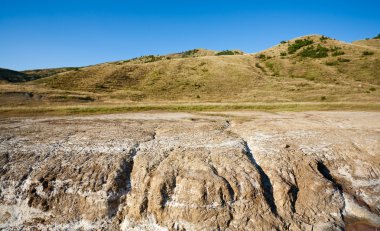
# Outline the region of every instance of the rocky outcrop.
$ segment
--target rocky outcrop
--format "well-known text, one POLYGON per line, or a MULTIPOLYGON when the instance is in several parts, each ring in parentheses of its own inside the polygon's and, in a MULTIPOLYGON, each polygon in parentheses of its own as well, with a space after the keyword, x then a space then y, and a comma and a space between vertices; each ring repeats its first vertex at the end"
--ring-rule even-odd
POLYGON ((380 114, 365 112, 344 112, 276 113, 235 113, 203 114, 171 113, 133 114, 79 117, 33 118, 13 118, 1 119, 0 134, 0 229, 13 230, 53 229, 116 230, 338 230, 380 226, 380 114))

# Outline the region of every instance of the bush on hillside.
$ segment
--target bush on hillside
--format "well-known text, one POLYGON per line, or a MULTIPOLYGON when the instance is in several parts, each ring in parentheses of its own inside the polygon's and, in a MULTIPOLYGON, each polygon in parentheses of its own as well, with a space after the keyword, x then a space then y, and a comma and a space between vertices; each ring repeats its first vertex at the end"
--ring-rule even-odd
POLYGON ((315 48, 315 46, 311 46, 303 49, 299 54, 302 57, 319 58, 321 58, 328 57, 328 53, 329 49, 318 44, 315 48))
POLYGON ((145 63, 153 62, 158 61, 165 59, 165 56, 158 56, 152 55, 148 55, 146 56, 142 56, 138 58, 141 61, 145 63))
POLYGON ((346 53, 344 52, 339 50, 334 52, 333 51, 332 56, 338 56, 343 55, 346 53))
POLYGON ((379 34, 372 39, 380 39, 380 34, 379 34))
POLYGON ((322 36, 321 38, 320 36, 320 41, 322 42, 329 39, 330 38, 323 35, 322 36))
POLYGON ((80 69, 77 67, 69 67, 65 69, 67 69, 69 71, 73 70, 71 71, 77 71, 80 69))
POLYGON ((265 54, 261 54, 256 57, 259 59, 266 59, 266 55, 265 54))
POLYGON ((325 64, 328 66, 335 66, 339 64, 338 61, 327 61, 325 64))
POLYGON ((371 51, 363 51, 363 53, 361 53, 365 56, 372 55, 375 53, 371 51))
POLYGON ((294 44, 289 44, 288 49, 289 54, 293 54, 294 53, 301 48, 305 46, 306 46, 310 45, 314 43, 312 40, 306 39, 297 39, 299 40, 295 40, 294 44))
POLYGON ((256 63, 255 66, 261 70, 261 71, 266 72, 264 68, 258 63, 256 63))
POLYGON ((332 53, 333 51, 332 56, 338 56, 346 54, 344 53, 346 52, 342 51, 342 48, 337 46, 335 46, 330 49, 330 50, 332 53))
POLYGON ((200 49, 192 49, 194 50, 190 50, 182 52, 182 57, 190 57, 196 54, 199 50, 200 49))
POLYGON ((217 56, 222 55, 235 55, 240 53, 237 51, 225 50, 217 53, 216 54, 217 56))
POLYGON ((338 58, 338 61, 341 62, 349 62, 352 60, 343 58, 338 58))

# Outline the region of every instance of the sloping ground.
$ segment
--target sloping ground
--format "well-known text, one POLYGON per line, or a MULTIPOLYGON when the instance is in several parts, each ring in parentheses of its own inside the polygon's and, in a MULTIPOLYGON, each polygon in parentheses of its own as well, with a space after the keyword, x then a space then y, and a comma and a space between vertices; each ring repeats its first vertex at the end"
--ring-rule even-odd
POLYGON ((2 82, 19 83, 26 82, 43 78, 47 77, 60 73, 72 70, 77 70, 80 68, 68 67, 64 67, 66 68, 61 68, 41 69, 31 70, 21 71, 17 71, 1 68, 0 69, 0 84, 2 80, 2 82))
POLYGON ((361 40, 353 42, 353 44, 364 46, 368 46, 367 47, 380 49, 380 38, 375 39, 361 40))
POLYGON ((30 79, 28 75, 24 73, 11 70, 2 68, 0 68, 0 83, 1 81, 14 82, 22 82, 29 81, 30 79))
POLYGON ((362 112, 257 113, 247 112, 230 112, 214 114, 162 113, 146 113, 77 117, 2 119, 0 125, 0 229, 13 230, 58 229, 151 230, 353 230, 360 226, 370 228, 380 227, 380 158, 380 113, 362 112))
POLYGON ((64 67, 62 68, 57 68, 43 69, 39 69, 22 71, 22 73, 26 74, 33 80, 34 80, 51 76, 56 74, 73 70, 79 70, 79 68, 75 67, 64 67))
MULTIPOLYGON (((220 55, 215 51, 199 49, 163 56, 146 56, 124 61, 114 62, 79 68, 65 69, 56 69, 44 72, 43 70, 26 72, 31 75, 40 75, 40 79, 26 83, 17 85, 23 91, 31 92, 38 95, 43 95, 47 102, 54 102, 56 97, 61 99, 59 103, 72 101, 72 96, 86 95, 97 102, 106 103, 159 102, 167 101, 174 102, 319 102, 378 102, 380 97, 380 51, 374 44, 378 44, 378 39, 366 40, 352 44, 317 35, 311 35, 284 42, 265 51, 255 54, 241 54, 237 51, 222 52, 222 54, 236 53, 238 55, 220 55), (56 96, 49 97, 50 93, 56 96)), ((0 85, 1 92, 8 92, 9 85, 0 85)), ((19 104, 26 105, 22 100, 19 104)))
POLYGON ((366 100, 373 97, 370 89, 377 88, 380 83, 380 53, 375 51, 373 55, 364 56, 361 54, 369 49, 330 39, 320 41, 321 36, 304 37, 313 41, 312 47, 321 44, 330 49, 338 47, 343 54, 333 57, 331 51, 329 57, 323 58, 301 58, 298 53, 281 56, 295 40, 275 47, 256 55, 210 56, 159 61, 140 64, 131 64, 127 63, 117 65, 110 63, 83 68, 78 71, 68 72, 38 81, 56 89, 74 90, 112 93, 113 98, 139 100, 185 100, 213 100, 268 101, 295 101, 299 100, 310 101, 319 101, 324 96, 333 100, 357 99, 362 97, 366 100), (260 58, 260 54, 266 54, 265 58, 260 58), (334 65, 326 65, 330 62, 334 65))

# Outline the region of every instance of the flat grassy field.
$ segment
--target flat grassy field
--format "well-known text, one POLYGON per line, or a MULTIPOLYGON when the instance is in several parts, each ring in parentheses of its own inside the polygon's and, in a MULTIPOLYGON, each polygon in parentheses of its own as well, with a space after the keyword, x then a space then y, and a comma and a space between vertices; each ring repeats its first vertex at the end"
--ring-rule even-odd
POLYGON ((235 111, 237 110, 279 112, 280 111, 348 111, 380 111, 380 103, 357 103, 327 102, 325 103, 237 103, 213 103, 191 104, 182 103, 178 104, 171 103, 169 104, 143 104, 121 105, 90 105, 58 106, 36 106, 30 107, 26 106, 10 107, 0 107, 0 116, 35 116, 70 115, 82 115, 101 114, 122 113, 148 111, 181 111, 186 112, 209 111, 235 111))

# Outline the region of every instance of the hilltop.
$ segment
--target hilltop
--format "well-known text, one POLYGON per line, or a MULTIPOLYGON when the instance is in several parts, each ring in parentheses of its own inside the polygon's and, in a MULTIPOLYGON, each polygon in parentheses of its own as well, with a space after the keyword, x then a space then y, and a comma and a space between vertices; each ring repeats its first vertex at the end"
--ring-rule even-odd
POLYGON ((278 103, 301 102, 351 102, 378 103, 380 96, 380 39, 371 39, 349 43, 344 42, 321 35, 309 35, 287 41, 282 41, 277 45, 261 52, 253 54, 247 54, 237 50, 215 51, 203 49, 196 49, 174 54, 158 56, 151 55, 122 61, 104 63, 91 66, 24 71, 20 73, 32 80, 22 83, 3 83, 0 87, 3 97, 7 97, 8 92, 31 93, 39 99, 27 100, 23 97, 19 100, 13 100, 9 103, 3 100, 2 105, 39 105, 47 103, 58 104, 88 102, 107 104, 112 103, 152 103, 173 102, 210 103, 278 103))

